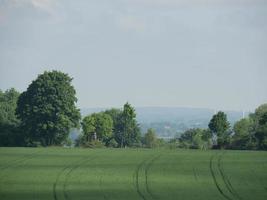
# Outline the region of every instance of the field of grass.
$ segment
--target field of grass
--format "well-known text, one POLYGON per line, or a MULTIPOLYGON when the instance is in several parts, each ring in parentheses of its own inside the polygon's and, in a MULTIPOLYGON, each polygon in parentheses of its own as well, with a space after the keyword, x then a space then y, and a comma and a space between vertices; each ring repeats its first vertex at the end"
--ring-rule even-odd
POLYGON ((125 200, 135 199, 146 200, 161 199, 165 200, 172 199, 191 200, 195 199, 204 200, 267 200, 267 152, 239 151, 208 151, 186 150, 160 150, 138 149, 76 149, 54 148, 0 148, 0 199, 33 200, 41 199, 62 200, 104 199, 125 200))

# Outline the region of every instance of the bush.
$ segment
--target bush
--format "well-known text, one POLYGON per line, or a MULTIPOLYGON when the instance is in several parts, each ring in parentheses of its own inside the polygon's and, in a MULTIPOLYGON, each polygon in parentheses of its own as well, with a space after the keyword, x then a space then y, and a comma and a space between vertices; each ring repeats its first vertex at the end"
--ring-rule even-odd
POLYGON ((82 147, 89 148, 102 148, 106 146, 100 141, 98 140, 92 140, 94 141, 84 142, 82 145, 82 147))
POLYGON ((106 145, 108 147, 114 148, 118 147, 118 144, 114 138, 113 138, 107 142, 106 145))

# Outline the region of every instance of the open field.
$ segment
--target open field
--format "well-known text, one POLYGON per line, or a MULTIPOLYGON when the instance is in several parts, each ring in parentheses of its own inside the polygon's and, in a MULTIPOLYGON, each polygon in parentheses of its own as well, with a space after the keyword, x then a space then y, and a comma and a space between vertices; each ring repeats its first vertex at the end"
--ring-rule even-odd
POLYGON ((212 200, 216 199, 239 200, 267 200, 267 152, 239 151, 208 151, 186 150, 163 150, 129 149, 75 149, 53 148, 0 148, 0 199, 15 199, 19 200, 42 199, 60 200, 105 199, 114 199, 118 200, 135 199, 147 200, 160 199, 172 199, 191 200, 195 199, 212 200))

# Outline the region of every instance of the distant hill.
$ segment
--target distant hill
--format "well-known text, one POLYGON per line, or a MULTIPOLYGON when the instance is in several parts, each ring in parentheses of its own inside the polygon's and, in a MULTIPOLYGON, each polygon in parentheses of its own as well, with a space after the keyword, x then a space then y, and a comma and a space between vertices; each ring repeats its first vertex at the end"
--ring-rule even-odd
MULTIPOLYGON (((138 123, 140 124, 143 134, 148 128, 152 128, 156 130, 158 136, 165 138, 172 138, 176 136, 180 135, 180 133, 190 128, 207 128, 210 120, 214 113, 214 110, 202 108, 196 108, 174 107, 137 107, 136 110, 138 123)), ((227 114, 229 122, 233 125, 237 121, 242 118, 244 112, 240 111, 223 111, 227 114)), ((96 112, 104 111, 107 108, 88 108, 84 109, 80 109, 83 116, 96 112)))

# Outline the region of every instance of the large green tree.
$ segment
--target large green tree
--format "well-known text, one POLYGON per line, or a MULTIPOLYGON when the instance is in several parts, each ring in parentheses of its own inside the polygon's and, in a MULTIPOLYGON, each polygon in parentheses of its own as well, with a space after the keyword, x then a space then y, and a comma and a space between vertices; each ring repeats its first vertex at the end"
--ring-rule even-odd
POLYGON ((140 142, 141 135, 139 126, 137 123, 135 109, 127 102, 128 103, 124 104, 123 110, 121 116, 121 121, 120 121, 122 129, 115 137, 116 140, 121 147, 130 146, 132 146, 137 143, 141 143, 140 142))
POLYGON ((230 124, 227 119, 227 115, 224 112, 220 111, 218 113, 213 116, 209 123, 209 128, 213 134, 217 139, 217 144, 219 148, 223 148, 227 146, 229 144, 230 138, 229 130, 230 128, 230 124))
POLYGON ((15 116, 15 111, 17 107, 17 101, 19 96, 19 92, 18 92, 13 88, 10 89, 3 92, 0 89, 0 146, 18 146, 23 145, 24 139, 23 134, 19 132, 18 125, 19 127, 20 122, 16 115, 15 116))
POLYGON ((76 107, 77 98, 75 96, 76 93, 74 88, 71 84, 72 78, 66 74, 59 71, 55 71, 47 72, 47 71, 37 77, 28 87, 26 91, 21 94, 18 101, 17 114, 21 121, 22 129, 26 132, 29 143, 36 141, 40 141, 43 146, 52 145, 58 145, 65 141, 68 136, 70 129, 79 126, 80 114, 79 110, 76 107))

